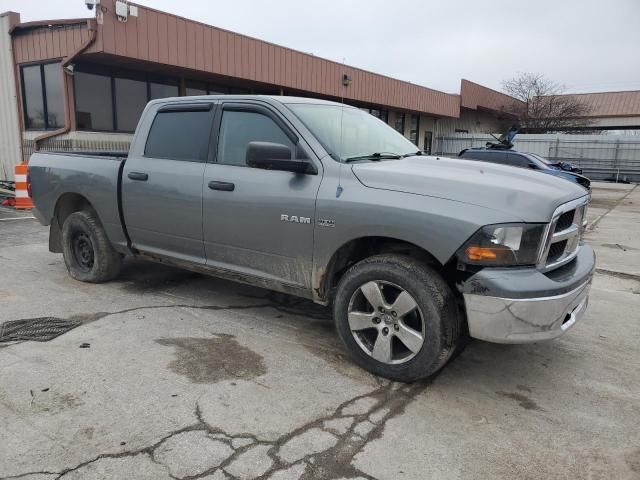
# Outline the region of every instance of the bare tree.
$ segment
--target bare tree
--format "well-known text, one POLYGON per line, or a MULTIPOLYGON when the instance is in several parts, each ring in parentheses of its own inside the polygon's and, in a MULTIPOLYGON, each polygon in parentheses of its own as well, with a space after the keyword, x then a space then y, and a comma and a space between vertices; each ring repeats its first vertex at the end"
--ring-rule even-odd
POLYGON ((594 121, 587 117, 590 111, 590 107, 580 100, 579 96, 565 94, 565 87, 539 74, 531 73, 523 73, 514 78, 503 82, 503 91, 516 99, 512 106, 514 112, 519 116, 521 129, 525 131, 541 133, 570 131, 587 127, 594 121))

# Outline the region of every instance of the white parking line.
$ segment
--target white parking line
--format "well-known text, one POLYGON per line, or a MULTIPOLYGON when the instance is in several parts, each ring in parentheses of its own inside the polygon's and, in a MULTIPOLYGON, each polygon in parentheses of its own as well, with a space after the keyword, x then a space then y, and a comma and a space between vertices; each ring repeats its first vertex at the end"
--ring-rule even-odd
POLYGON ((26 216, 22 217, 18 217, 8 218, 3 218, 5 219, 0 218, 0 221, 20 220, 29 219, 35 219, 35 217, 33 216, 26 216))

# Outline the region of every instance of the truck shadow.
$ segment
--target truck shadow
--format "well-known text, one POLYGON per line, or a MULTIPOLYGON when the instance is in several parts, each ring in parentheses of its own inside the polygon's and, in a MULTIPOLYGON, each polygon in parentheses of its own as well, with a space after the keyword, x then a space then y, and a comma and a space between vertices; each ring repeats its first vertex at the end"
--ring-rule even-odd
MULTIPOLYGON (((308 347, 310 353, 323 357, 341 371, 339 362, 347 362, 350 376, 354 373, 347 353, 339 341, 334 328, 332 313, 329 307, 318 305, 309 300, 285 294, 138 259, 127 259, 116 282, 125 291, 135 295, 154 294, 180 297, 180 303, 192 304, 245 305, 255 304, 261 308, 259 315, 264 316, 264 321, 286 327, 293 339, 308 347)), ((489 384, 495 384, 495 390, 503 391, 505 398, 519 399, 528 406, 526 399, 518 396, 527 394, 529 377, 539 383, 571 359, 571 351, 560 347, 562 342, 556 341, 527 345, 498 345, 466 338, 463 347, 438 376, 464 384, 471 377, 482 378, 489 384), (506 385, 511 385, 512 392, 506 392, 506 385)))

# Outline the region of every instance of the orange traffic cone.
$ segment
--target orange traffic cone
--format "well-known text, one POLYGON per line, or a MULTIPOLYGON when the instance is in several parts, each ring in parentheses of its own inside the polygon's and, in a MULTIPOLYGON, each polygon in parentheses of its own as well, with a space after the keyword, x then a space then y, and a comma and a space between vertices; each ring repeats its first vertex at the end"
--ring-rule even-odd
POLYGON ((15 166, 15 207, 13 208, 26 210, 34 207, 30 196, 30 188, 28 180, 28 166, 26 162, 15 166))

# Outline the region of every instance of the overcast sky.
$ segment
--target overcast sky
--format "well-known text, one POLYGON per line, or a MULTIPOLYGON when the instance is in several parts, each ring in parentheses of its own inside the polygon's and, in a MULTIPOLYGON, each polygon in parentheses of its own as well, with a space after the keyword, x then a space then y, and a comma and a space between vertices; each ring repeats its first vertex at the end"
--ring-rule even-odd
MULTIPOLYGON (((465 0, 270 0, 142 0, 137 3, 338 61, 345 59, 348 64, 447 92, 458 93, 460 79, 465 78, 499 90, 502 81, 522 72, 537 72, 565 85, 569 91, 578 92, 640 89, 640 0, 535 0, 531 1, 465 0)), ((0 0, 0 11, 12 10, 21 13, 23 21, 89 16, 83 0, 0 0)))

